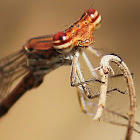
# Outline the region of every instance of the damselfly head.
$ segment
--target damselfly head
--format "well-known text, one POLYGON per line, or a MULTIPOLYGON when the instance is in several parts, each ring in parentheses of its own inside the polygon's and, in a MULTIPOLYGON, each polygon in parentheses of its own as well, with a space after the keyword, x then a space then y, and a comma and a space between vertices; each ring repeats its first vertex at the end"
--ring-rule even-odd
POLYGON ((88 46, 93 43, 93 31, 94 31, 99 28, 101 21, 101 16, 96 10, 92 9, 87 9, 82 16, 79 21, 77 21, 74 25, 72 30, 70 31, 76 36, 73 36, 73 41, 75 46, 81 46, 85 47, 88 46))
POLYGON ((93 31, 100 27, 99 26, 101 22, 101 17, 99 13, 96 10, 92 9, 87 9, 79 20, 77 21, 67 29, 64 31, 56 33, 53 38, 53 47, 59 52, 64 54, 69 53, 72 49, 73 47, 78 46, 82 47, 86 47, 93 43, 93 34, 92 36, 93 31))
POLYGON ((72 36, 70 34, 63 32, 60 32, 56 33, 53 37, 53 47, 59 52, 64 54, 70 52, 72 49, 72 36))

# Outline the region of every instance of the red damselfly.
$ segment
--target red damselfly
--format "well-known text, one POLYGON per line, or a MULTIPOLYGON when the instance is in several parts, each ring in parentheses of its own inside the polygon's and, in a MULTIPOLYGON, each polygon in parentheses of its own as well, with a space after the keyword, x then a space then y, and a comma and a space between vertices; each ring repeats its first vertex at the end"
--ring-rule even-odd
MULTIPOLYGON (((87 9, 84 13, 80 19, 63 32, 59 32, 54 35, 46 35, 33 38, 27 41, 27 42, 21 50, 5 58, 0 61, 0 82, 1 86, 0 93, 0 116, 4 115, 11 107, 26 91, 39 86, 43 81, 44 76, 48 73, 57 68, 63 65, 72 65, 71 80, 71 85, 75 86, 74 85, 76 63, 77 59, 77 55, 81 52, 85 58, 86 61, 88 61, 81 48, 87 47, 90 51, 93 48, 88 47, 93 41, 93 37, 92 33, 100 26, 101 18, 100 14, 96 10, 92 9, 87 9), (25 75, 15 88, 9 93, 8 93, 10 85, 17 79, 23 75, 25 75)), ((89 68, 90 66, 91 71, 93 70, 92 66, 90 62, 88 62, 89 68)), ((90 93, 88 96, 91 97, 90 93)), ((93 51, 94 53, 94 48, 93 51)))
MULTIPOLYGON (((80 103, 81 108, 83 112, 88 114, 94 117, 95 114, 88 112, 87 107, 90 106, 93 108, 97 109, 97 105, 93 101, 93 99, 100 97, 100 92, 95 95, 93 90, 86 86, 90 86, 90 82, 94 83, 98 83, 101 85, 105 83, 105 82, 101 80, 100 75, 94 69, 91 62, 87 56, 85 50, 96 56, 100 59, 103 55, 97 50, 90 46, 93 42, 93 31, 99 28, 101 21, 101 16, 96 10, 92 9, 87 9, 84 13, 79 20, 65 30, 57 33, 53 35, 47 35, 41 36, 28 40, 24 46, 21 50, 8 56, 4 58, 0 61, 0 116, 3 116, 13 105, 26 91, 30 90, 39 86, 43 81, 44 76, 53 70, 63 65, 72 65, 71 72, 70 81, 72 86, 76 87, 78 91, 78 96, 80 103), (89 79, 90 80, 85 80, 81 69, 79 59, 79 55, 83 58, 93 78, 89 79), (22 76, 24 77, 21 80, 15 87, 11 92, 10 87, 16 79, 22 76), (92 100, 92 102, 87 102, 87 97, 92 100)), ((105 112, 118 116, 122 119, 126 120, 130 119, 128 117, 107 109, 103 107, 105 112)), ((117 88, 113 88, 110 90, 105 91, 108 93, 115 91, 125 94, 125 92, 123 92, 117 88)), ((103 120, 116 124, 120 125, 127 126, 127 124, 122 124, 118 122, 114 122, 108 119, 103 118, 103 120)), ((121 75, 116 76, 123 76, 123 74, 119 74, 121 75)), ((113 78, 114 76, 110 76, 113 78)))

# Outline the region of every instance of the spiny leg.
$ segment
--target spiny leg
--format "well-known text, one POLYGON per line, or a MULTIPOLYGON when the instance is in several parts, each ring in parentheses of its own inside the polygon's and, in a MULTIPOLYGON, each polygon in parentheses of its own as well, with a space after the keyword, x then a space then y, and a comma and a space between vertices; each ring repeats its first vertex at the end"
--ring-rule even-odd
POLYGON ((78 60, 79 56, 79 52, 76 52, 73 58, 72 65, 71 74, 70 78, 71 86, 75 86, 74 87, 80 86, 85 93, 88 98, 92 98, 92 96, 88 89, 89 88, 84 87, 87 85, 84 83, 81 84, 81 82, 84 82, 84 78, 80 69, 80 64, 78 60), (77 78, 81 79, 78 81, 77 78))
POLYGON ((116 91, 122 94, 126 94, 126 91, 121 91, 121 90, 117 88, 113 88, 109 90, 107 90, 107 94, 111 92, 116 91))
POLYGON ((91 94, 85 90, 88 90, 84 87, 85 81, 80 68, 80 65, 77 58, 74 57, 73 63, 72 67, 72 71, 73 70, 71 73, 73 78, 71 78, 71 82, 74 84, 77 89, 77 93, 81 109, 83 112, 91 116, 94 116, 94 114, 87 111, 87 106, 86 97, 87 95, 88 98, 91 98, 91 94), (74 75, 77 77, 74 78, 73 74, 74 75), (74 80, 76 81, 72 81, 72 79, 76 79, 74 80), (74 67, 75 65, 75 68, 73 68, 74 67), (76 64, 77 62, 77 66, 76 64), (86 95, 85 97, 85 93, 86 95))

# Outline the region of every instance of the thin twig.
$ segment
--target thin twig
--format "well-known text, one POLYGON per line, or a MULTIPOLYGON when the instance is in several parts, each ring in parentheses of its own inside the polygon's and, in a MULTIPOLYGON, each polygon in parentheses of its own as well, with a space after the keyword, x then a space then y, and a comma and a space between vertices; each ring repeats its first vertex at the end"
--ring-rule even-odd
POLYGON ((135 119, 136 105, 136 98, 134 85, 132 77, 130 72, 128 68, 125 63, 121 60, 121 58, 116 55, 112 54, 113 55, 106 55, 102 57, 100 64, 101 65, 98 69, 102 77, 102 80, 105 80, 106 84, 102 84, 101 89, 101 93, 99 99, 98 107, 97 109, 97 113, 95 115, 94 119, 99 119, 101 117, 103 109, 104 108, 100 106, 103 105, 105 105, 106 98, 106 94, 105 91, 107 91, 108 75, 109 71, 112 71, 113 73, 113 70, 109 64, 109 62, 113 62, 117 64, 120 68, 123 73, 124 77, 126 78, 126 82, 129 90, 129 101, 130 103, 129 112, 128 127, 125 140, 130 140, 132 139, 132 135, 134 128, 135 119))

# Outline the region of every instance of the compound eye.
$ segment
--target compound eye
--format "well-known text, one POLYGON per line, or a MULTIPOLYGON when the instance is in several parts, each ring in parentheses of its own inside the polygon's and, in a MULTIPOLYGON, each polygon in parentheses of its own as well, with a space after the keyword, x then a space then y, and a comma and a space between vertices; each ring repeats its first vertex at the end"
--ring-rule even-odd
POLYGON ((55 34, 53 38, 53 46, 58 52, 63 53, 69 53, 67 52, 71 51, 72 47, 71 49, 72 45, 72 37, 67 34, 68 33, 63 32, 59 32, 55 34))
POLYGON ((94 13, 95 15, 96 10, 92 9, 87 9, 86 12, 91 18, 94 18, 95 17, 94 13))
POLYGON ((98 27, 99 24, 100 26, 101 20, 101 16, 100 15, 96 10, 92 9, 87 9, 86 12, 89 16, 91 20, 95 27, 96 30, 98 27))
POLYGON ((99 14, 96 10, 92 9, 87 9, 86 11, 88 15, 89 15, 92 20, 94 20, 98 15, 99 17, 99 14))

